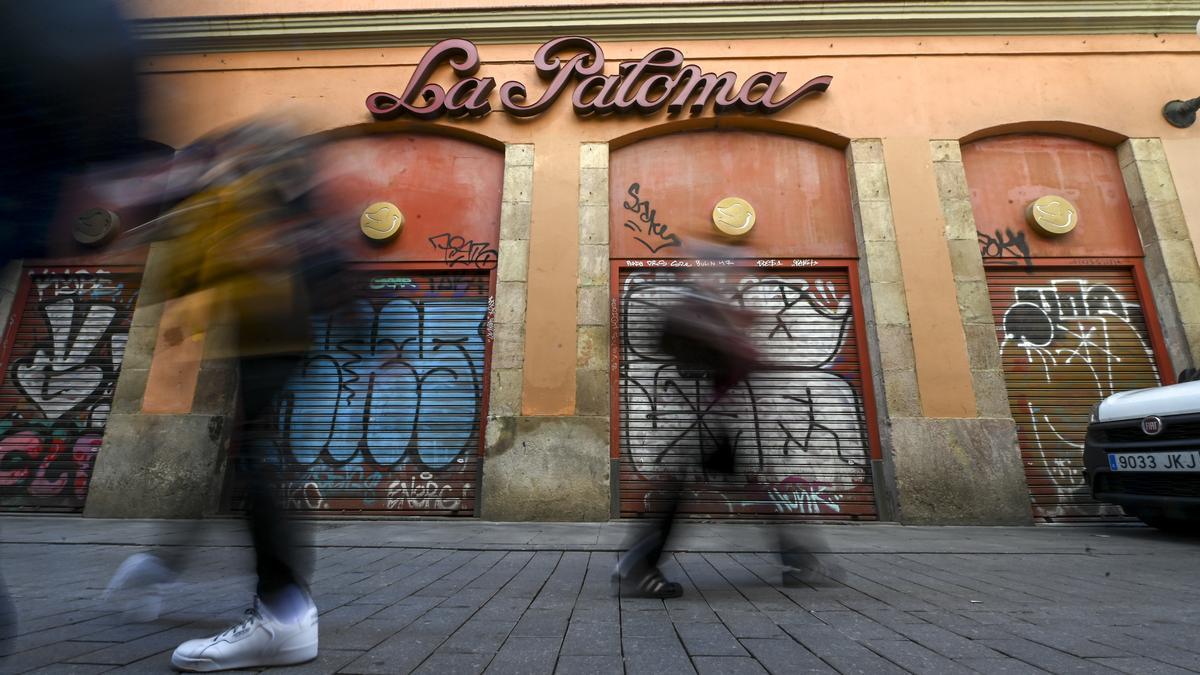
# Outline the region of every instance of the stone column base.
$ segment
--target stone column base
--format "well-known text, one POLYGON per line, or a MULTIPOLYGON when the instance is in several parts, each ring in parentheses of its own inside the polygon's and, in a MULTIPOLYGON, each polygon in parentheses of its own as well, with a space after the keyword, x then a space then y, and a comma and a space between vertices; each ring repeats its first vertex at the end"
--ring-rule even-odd
POLYGON ((1018 448, 1015 421, 1007 418, 940 418, 894 417, 890 419, 899 520, 905 524, 970 525, 1027 525, 1032 523, 1031 503, 1018 448))
POLYGON ((487 452, 483 465, 480 514, 483 519, 498 521, 607 521, 610 516, 610 496, 609 419, 605 417, 503 417, 489 419, 487 431, 487 452))
POLYGON ((218 510, 223 483, 232 422, 223 415, 195 414, 163 415, 131 414, 112 414, 104 439, 104 448, 97 460, 89 489, 84 515, 88 517, 115 518, 197 518, 218 510))

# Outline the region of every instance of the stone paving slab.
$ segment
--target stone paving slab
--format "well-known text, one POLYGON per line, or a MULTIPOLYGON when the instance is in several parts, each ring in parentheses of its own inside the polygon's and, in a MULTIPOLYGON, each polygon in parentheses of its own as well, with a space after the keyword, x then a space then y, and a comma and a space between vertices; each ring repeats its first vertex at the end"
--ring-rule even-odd
MULTIPOLYGON (((321 654, 316 661, 280 673, 956 673, 1200 673, 1200 541, 1137 527, 937 528, 888 525, 820 526, 818 532, 829 550, 819 556, 838 576, 800 587, 783 587, 771 530, 747 524, 684 524, 662 569, 686 588, 684 597, 665 601, 615 596, 608 577, 631 524, 496 524, 473 521, 323 521, 312 523, 311 578, 321 617, 321 654)), ((195 523, 0 516, 0 567, 18 611, 15 636, 0 659, 1 673, 169 673, 169 654, 180 641, 221 631, 251 602, 252 556, 240 522, 227 518, 195 523), (165 536, 192 562, 155 621, 138 623, 97 599, 120 560, 165 536)))

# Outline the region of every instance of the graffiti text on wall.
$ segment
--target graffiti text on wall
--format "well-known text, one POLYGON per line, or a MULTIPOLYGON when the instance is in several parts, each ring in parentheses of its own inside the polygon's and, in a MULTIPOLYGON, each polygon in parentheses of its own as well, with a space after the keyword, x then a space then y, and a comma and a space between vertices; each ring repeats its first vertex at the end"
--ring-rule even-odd
POLYGON ((998 228, 993 235, 982 232, 977 232, 977 238, 979 243, 981 256, 987 261, 994 261, 1004 265, 1016 266, 1023 265, 1027 272, 1033 272, 1033 265, 1029 247, 1024 232, 1015 233, 1011 228, 1002 233, 998 228))
POLYGON ((703 499, 729 511, 807 515, 842 515, 846 495, 870 492, 868 444, 861 396, 852 378, 857 377, 856 367, 845 358, 852 333, 851 301, 846 287, 816 278, 761 276, 744 272, 723 272, 722 286, 736 303, 760 314, 751 334, 770 367, 752 375, 717 404, 712 404, 704 373, 684 372, 658 349, 656 318, 686 290, 674 271, 632 272, 623 282, 621 298, 622 449, 634 469, 647 481, 646 501, 654 500, 653 482, 667 477, 709 481, 711 488, 703 499), (703 475, 698 456, 712 449, 719 422, 735 440, 739 471, 736 477, 703 475))
POLYGON ((28 295, 3 387, 4 397, 12 401, 0 423, 0 499, 7 505, 74 509, 82 507, 95 458, 109 414, 114 388, 124 355, 136 287, 129 281, 101 271, 82 271, 31 275, 28 295))
MULTIPOLYGON (((1057 503, 1086 503, 1089 491, 1082 475, 1083 432, 1091 405, 1103 398, 1135 386, 1139 377, 1147 387, 1157 383, 1153 362, 1153 354, 1139 328, 1142 322, 1139 306, 1111 285, 1080 279, 1056 279, 1043 284, 1014 287, 1012 301, 1003 313, 1000 347, 1010 393, 1014 395, 1014 414, 1031 447, 1025 448, 1027 470, 1033 481, 1047 481, 1057 503)), ((1039 504, 1035 494, 1035 507, 1049 517, 1079 515, 1071 508, 1039 504)))
POLYGON ((485 277, 459 277, 468 287, 465 295, 457 285, 434 281, 434 277, 379 277, 366 282, 367 288, 382 290, 357 301, 351 311, 316 320, 314 347, 280 399, 278 410, 278 457, 291 481, 293 504, 306 509, 400 509, 454 513, 473 500, 471 482, 478 439, 487 305, 485 277), (454 289, 443 293, 430 290, 435 286, 454 289))
POLYGON ((474 265, 477 269, 497 261, 498 252, 490 243, 467 240, 463 237, 446 233, 428 238, 431 244, 436 249, 443 252, 444 260, 449 267, 460 265, 474 265))
POLYGON ((681 246, 681 241, 677 235, 670 233, 667 225, 657 222, 655 209, 653 209, 648 199, 643 200, 639 195, 640 183, 632 183, 627 190, 630 199, 623 202, 624 209, 634 214, 635 218, 629 218, 624 222, 624 227, 635 232, 634 239, 647 248, 650 253, 655 253, 664 248, 681 246))

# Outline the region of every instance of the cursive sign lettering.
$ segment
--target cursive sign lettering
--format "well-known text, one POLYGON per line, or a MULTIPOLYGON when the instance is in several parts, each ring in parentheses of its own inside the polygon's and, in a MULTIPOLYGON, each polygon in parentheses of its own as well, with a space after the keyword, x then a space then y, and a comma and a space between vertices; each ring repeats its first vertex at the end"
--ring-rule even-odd
MULTIPOLYGON (((666 108, 671 116, 686 111, 693 116, 701 114, 710 103, 717 115, 732 110, 750 113, 773 114, 785 109, 806 96, 828 90, 832 76, 816 76, 791 93, 781 97, 786 72, 759 72, 750 76, 739 88, 735 72, 705 73, 698 65, 685 65, 682 51, 668 47, 655 48, 640 60, 619 63, 618 73, 605 75, 605 56, 598 43, 586 37, 560 37, 543 44, 534 55, 534 68, 546 85, 541 94, 533 98, 525 84, 510 80, 499 87, 500 109, 516 117, 531 117, 545 112, 575 83, 570 97, 576 114, 585 116, 635 112, 647 116, 666 108)), ((398 96, 384 92, 373 93, 366 99, 367 108, 375 118, 383 120, 406 116, 428 120, 447 115, 481 117, 493 111, 490 96, 497 88, 493 77, 476 78, 481 62, 477 47, 466 39, 448 39, 434 45, 422 58, 402 93, 398 96), (434 73, 445 64, 450 67, 459 80, 448 90, 431 81, 434 73)))

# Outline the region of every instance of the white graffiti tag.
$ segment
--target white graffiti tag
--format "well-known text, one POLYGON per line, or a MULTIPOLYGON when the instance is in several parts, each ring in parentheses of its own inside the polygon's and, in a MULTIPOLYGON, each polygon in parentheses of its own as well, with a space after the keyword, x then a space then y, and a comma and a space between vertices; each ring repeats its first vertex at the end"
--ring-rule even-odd
POLYGON ((1044 285, 1017 286, 1013 290, 1013 301, 1004 312, 1000 338, 1001 354, 1010 391, 1052 392, 1057 385, 1071 390, 1070 396, 1031 396, 1015 402, 1014 415, 1030 443, 1024 452, 1032 486, 1047 482, 1057 498, 1042 504, 1035 495, 1035 507, 1043 517, 1083 515, 1085 510, 1098 508, 1088 500, 1088 488, 1082 476, 1083 429, 1087 423, 1087 408, 1094 402, 1125 389, 1158 384, 1152 352, 1138 327, 1141 317, 1137 304, 1126 300, 1114 287, 1081 279, 1059 279, 1044 285), (1086 506, 1062 506, 1076 501, 1086 506))
MULTIPOLYGON (((387 497, 387 509, 437 510, 454 511, 461 508, 462 498, 454 494, 454 486, 450 484, 441 484, 435 481, 432 472, 422 472, 418 478, 394 481, 389 485, 387 497)), ((462 493, 467 493, 471 488, 471 484, 465 484, 462 489, 462 493)))
MULTIPOLYGON (((90 399, 102 388, 110 386, 115 373, 119 371, 127 340, 127 334, 112 331, 117 311, 113 301, 119 301, 123 286, 107 278, 85 275, 41 277, 34 282, 34 291, 30 301, 39 303, 49 330, 49 343, 38 347, 32 358, 15 366, 15 378, 22 390, 48 420, 56 420, 90 399), (110 368, 96 362, 95 356, 98 346, 108 340, 110 368)), ((109 405, 103 402, 90 411, 88 426, 102 428, 107 419, 109 405)))
POLYGON ((769 495, 775 503, 775 507, 780 513, 795 512, 807 514, 819 514, 826 510, 838 513, 842 511, 839 503, 843 498, 841 494, 829 490, 829 486, 823 485, 808 485, 797 483, 786 483, 768 490, 769 495))

